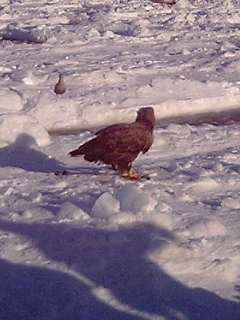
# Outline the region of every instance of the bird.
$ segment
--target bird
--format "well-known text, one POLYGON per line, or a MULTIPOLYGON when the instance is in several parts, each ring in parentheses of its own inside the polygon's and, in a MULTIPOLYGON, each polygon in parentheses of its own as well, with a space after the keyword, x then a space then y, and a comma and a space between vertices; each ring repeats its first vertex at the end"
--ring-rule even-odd
POLYGON ((96 132, 95 137, 88 141, 69 153, 70 157, 78 157, 83 155, 85 160, 91 162, 100 162, 111 165, 113 169, 117 171, 121 176, 130 179, 141 179, 140 175, 138 172, 131 170, 133 162, 141 152, 144 154, 149 150, 153 142, 153 132, 156 122, 154 110, 152 107, 143 107, 138 110, 136 120, 131 123, 118 123, 107 127, 96 132))
POLYGON ((55 84, 54 88, 54 92, 57 94, 61 94, 65 93, 66 89, 66 87, 64 81, 64 76, 61 74, 59 74, 59 79, 57 83, 55 84))

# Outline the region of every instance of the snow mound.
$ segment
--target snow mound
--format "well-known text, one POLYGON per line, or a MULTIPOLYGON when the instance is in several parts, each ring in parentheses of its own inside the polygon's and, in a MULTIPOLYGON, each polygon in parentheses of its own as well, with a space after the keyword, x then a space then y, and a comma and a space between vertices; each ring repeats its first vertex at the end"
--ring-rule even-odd
POLYGON ((160 227, 166 228, 168 229, 172 229, 174 225, 174 221, 172 216, 171 211, 167 211, 163 212, 153 212, 149 217, 150 221, 155 224, 159 226, 160 227))
POLYGON ((130 184, 127 184, 119 189, 116 194, 116 198, 120 201, 120 206, 122 211, 131 211, 135 213, 137 213, 143 211, 148 211, 153 210, 156 204, 155 200, 153 200, 150 196, 143 192, 140 188, 130 184))
POLYGON ((53 91, 42 93, 37 104, 31 113, 44 127, 48 132, 67 129, 70 127, 74 128, 76 124, 78 118, 77 109, 77 103, 73 100, 62 97, 56 96, 53 91))
POLYGON ((24 42, 43 43, 47 41, 49 35, 44 31, 46 30, 41 30, 37 28, 30 27, 26 28, 22 28, 16 23, 12 23, 7 26, 6 30, 2 31, 1 34, 2 38, 6 40, 17 41, 24 42))
POLYGON ((208 177, 205 177, 201 179, 196 183, 194 183, 193 190, 196 192, 209 192, 218 188, 219 186, 218 182, 213 179, 208 177))
POLYGON ((227 232, 226 228, 220 222, 211 220, 204 220, 200 219, 196 221, 195 221, 187 226, 186 230, 184 233, 190 237, 203 237, 220 236, 224 236, 228 233, 227 232))
POLYGON ((62 204, 59 210, 57 215, 59 219, 59 221, 65 222, 67 221, 80 220, 84 221, 90 219, 89 215, 86 213, 80 208, 70 202, 66 202, 62 204))
POLYGON ((4 146, 15 143, 17 144, 18 138, 23 135, 32 137, 36 142, 40 146, 47 146, 51 141, 49 134, 47 132, 35 119, 28 115, 18 115, 11 114, 7 115, 0 115, 0 146, 4 146))
POLYGON ((156 113, 156 118, 160 120, 161 119, 174 117, 173 118, 181 117, 189 115, 198 115, 206 113, 212 113, 216 112, 216 105, 217 107, 217 111, 220 112, 230 110, 238 109, 240 102, 240 94, 235 94, 233 95, 229 94, 224 96, 217 96, 201 98, 179 99, 179 98, 171 100, 168 99, 160 104, 149 104, 155 109, 156 113))
POLYGON ((92 208, 91 212, 91 216, 96 218, 107 219, 116 214, 120 209, 120 204, 118 200, 111 194, 109 192, 105 192, 96 200, 92 208))
MULTIPOLYGON (((177 97, 173 99, 166 98, 166 101, 159 100, 158 89, 154 91, 149 85, 145 85, 138 88, 137 97, 121 98, 121 108, 116 109, 116 104, 110 101, 112 96, 118 94, 115 89, 108 90, 103 96, 108 100, 92 102, 86 105, 76 97, 75 99, 56 96, 51 88, 48 92, 41 93, 39 100, 31 113, 45 128, 48 132, 63 132, 85 130, 91 128, 102 127, 120 122, 130 122, 135 120, 136 112, 140 106, 151 106, 155 109, 156 119, 160 120, 172 118, 176 119, 180 117, 198 115, 206 113, 215 113, 217 104, 219 112, 224 111, 237 109, 239 107, 240 95, 235 94, 234 96, 229 95, 217 97, 200 98, 196 99, 193 98, 185 99, 177 97)), ((41 81, 30 74, 21 80, 26 84, 31 85, 41 81)))
MULTIPOLYGON (((14 81, 18 82, 23 83, 30 86, 35 86, 45 82, 48 77, 48 75, 35 75, 32 70, 26 69, 18 69, 14 70, 15 69, 11 70, 10 78, 14 81)), ((36 73, 38 72, 34 69, 36 73)))
POLYGON ((137 218, 135 214, 128 212, 120 212, 110 218, 110 222, 116 223, 118 225, 123 225, 127 224, 128 225, 133 223, 137 221, 137 218))
POLYGON ((5 112, 11 110, 11 111, 16 110, 21 110, 23 109, 23 105, 22 100, 19 94, 15 91, 8 89, 0 89, 0 93, 1 109, 6 109, 5 112))
POLYGON ((217 259, 219 258, 217 258, 212 261, 204 266, 205 272, 206 272, 211 275, 214 275, 214 277, 217 273, 220 277, 220 275, 226 279, 227 281, 232 282, 237 281, 239 273, 239 269, 236 266, 233 260, 229 258, 217 259))
POLYGON ((102 127, 119 122, 130 122, 134 120, 136 116, 136 109, 134 112, 126 110, 114 110, 112 105, 104 103, 90 104, 84 108, 78 98, 74 99, 63 96, 55 96, 53 89, 48 92, 41 93, 38 101, 35 107, 30 112, 31 115, 37 119, 48 132, 60 133, 72 131, 87 130, 98 127, 102 127))
POLYGON ((230 198, 229 197, 224 199, 223 199, 221 203, 221 207, 226 208, 224 209, 229 209, 236 210, 240 209, 240 201, 236 199, 230 198))
POLYGON ((170 242, 168 243, 162 247, 158 248, 153 249, 155 250, 150 251, 149 256, 152 260, 157 261, 161 260, 162 259, 172 260, 174 259, 187 260, 192 258, 193 257, 193 253, 190 249, 178 246, 178 245, 172 242, 170 242))

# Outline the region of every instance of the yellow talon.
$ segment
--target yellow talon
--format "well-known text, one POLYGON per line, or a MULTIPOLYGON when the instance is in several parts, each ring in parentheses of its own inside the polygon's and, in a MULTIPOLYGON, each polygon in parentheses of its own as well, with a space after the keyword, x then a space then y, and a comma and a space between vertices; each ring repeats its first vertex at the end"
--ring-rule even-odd
POLYGON ((138 172, 132 171, 131 170, 126 172, 125 172, 121 175, 125 178, 126 178, 134 180, 139 180, 140 178, 140 174, 138 172))

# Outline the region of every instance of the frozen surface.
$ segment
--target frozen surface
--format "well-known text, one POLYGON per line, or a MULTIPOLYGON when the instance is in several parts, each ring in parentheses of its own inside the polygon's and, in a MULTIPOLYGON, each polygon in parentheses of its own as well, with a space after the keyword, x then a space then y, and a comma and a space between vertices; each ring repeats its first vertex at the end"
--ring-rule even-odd
POLYGON ((193 0, 180 0, 172 7, 147 0, 61 1, 0 1, 0 207, 0 318, 4 320, 25 319, 32 320, 95 319, 236 320, 240 320, 240 217, 240 137, 239 124, 240 114, 240 5, 238 0, 203 1, 193 0), (93 136, 93 131, 116 122, 133 121, 139 108, 146 105, 154 107, 157 119, 154 144, 148 153, 139 157, 133 165, 145 177, 139 181, 129 181, 119 177, 109 166, 86 163, 82 158, 70 158, 67 153, 93 136), (67 90, 64 95, 55 95, 53 89, 60 73, 64 74, 67 90))

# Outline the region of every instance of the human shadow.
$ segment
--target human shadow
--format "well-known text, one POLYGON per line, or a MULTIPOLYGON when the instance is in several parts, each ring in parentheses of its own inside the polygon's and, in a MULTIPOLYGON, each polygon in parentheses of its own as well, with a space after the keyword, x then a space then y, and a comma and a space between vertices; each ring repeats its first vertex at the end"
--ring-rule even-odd
MULTIPOLYGON (((214 293, 200 288, 189 288, 169 275, 157 265, 149 260, 147 256, 148 252, 156 248, 161 249, 168 241, 175 241, 174 236, 166 230, 147 223, 138 224, 122 227, 116 231, 96 229, 92 226, 81 228, 71 228, 64 224, 26 224, 0 221, 0 229, 22 235, 28 238, 50 259, 55 262, 62 263, 91 281, 95 287, 103 287, 109 290, 118 302, 136 311, 136 315, 140 320, 145 318, 142 314, 154 315, 170 320, 188 319, 193 320, 224 320, 228 319, 239 320, 240 304, 220 297, 214 293)), ((95 319, 96 307, 94 304, 88 315, 88 319, 95 319)), ((120 319, 116 313, 108 317, 98 317, 98 319, 120 319)), ((129 313, 123 313, 121 319, 129 319, 129 313)), ((91 294, 94 302, 97 298, 92 290, 91 294)), ((109 305, 110 312, 116 312, 115 308, 109 305)), ((71 308, 81 308, 78 302, 71 308)), ((65 319, 60 316, 51 319, 65 319)), ((79 319, 85 319, 83 314, 79 319)))
POLYGON ((140 318, 111 308, 92 295, 91 290, 87 285, 68 274, 54 270, 33 266, 12 263, 0 258, 0 320, 15 320, 19 319, 34 320, 65 320, 69 319, 78 320, 84 320, 115 319, 140 320, 140 318))
POLYGON ((21 168, 27 171, 40 172, 48 173, 60 171, 63 171, 65 168, 64 164, 54 158, 50 158, 45 154, 41 152, 34 149, 33 146, 36 145, 35 139, 31 135, 25 134, 20 134, 17 138, 15 142, 8 146, 4 147, 0 149, 0 167, 12 167, 21 168))

